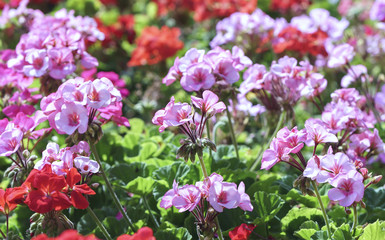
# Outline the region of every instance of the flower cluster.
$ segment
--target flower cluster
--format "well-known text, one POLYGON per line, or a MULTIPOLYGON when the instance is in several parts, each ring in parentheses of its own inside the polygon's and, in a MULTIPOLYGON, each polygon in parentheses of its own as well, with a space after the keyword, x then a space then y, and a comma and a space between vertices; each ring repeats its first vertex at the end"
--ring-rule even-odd
MULTIPOLYGON (((255 96, 264 106, 268 111, 280 111, 281 107, 286 108, 289 106, 293 106, 302 96, 312 100, 319 96, 322 91, 326 88, 327 81, 321 74, 316 72, 314 67, 309 63, 304 61, 300 62, 298 67, 296 59, 285 56, 277 61, 273 61, 270 68, 270 71, 267 71, 264 65, 256 64, 246 70, 243 77, 245 81, 239 86, 240 93, 238 96, 239 104, 249 103, 248 96, 255 96)), ((254 110, 252 108, 245 109, 243 108, 238 108, 249 112, 254 110)))
POLYGON ((120 15, 118 18, 116 23, 109 25, 107 25, 103 24, 102 20, 101 20, 97 18, 95 19, 98 25, 98 29, 106 36, 102 42, 102 46, 105 47, 112 47, 117 45, 120 41, 125 40, 132 44, 135 40, 136 34, 134 30, 134 23, 135 23, 133 15, 120 15))
POLYGON ((14 187, 10 197, 12 202, 23 202, 33 211, 37 213, 46 213, 52 211, 52 210, 59 211, 66 209, 72 206, 79 209, 83 209, 87 208, 89 204, 87 200, 83 195, 94 195, 95 193, 86 183, 78 184, 82 178, 75 167, 67 171, 66 177, 53 173, 50 165, 46 165, 42 170, 33 169, 25 181, 20 187, 14 187))
POLYGON ((243 51, 239 48, 235 46, 231 51, 217 47, 209 51, 205 54, 205 50, 198 50, 194 48, 187 51, 184 57, 180 58, 176 57, 174 64, 170 69, 166 77, 162 81, 164 84, 169 85, 175 81, 179 80, 182 87, 187 91, 194 91, 196 92, 207 89, 211 89, 215 84, 227 86, 232 84, 238 81, 240 77, 239 72, 252 64, 251 60, 245 56, 243 51))
POLYGON ((164 60, 176 54, 177 51, 183 48, 184 43, 178 39, 181 33, 179 28, 171 28, 164 26, 160 29, 154 26, 144 28, 141 34, 136 41, 137 47, 133 52, 130 60, 127 65, 129 66, 152 65, 164 60))
POLYGON ((327 43, 341 39, 344 31, 347 27, 349 23, 346 19, 339 20, 331 16, 327 10, 321 9, 314 9, 310 11, 309 16, 304 15, 293 17, 289 24, 285 19, 281 18, 274 20, 264 13, 258 8, 254 13, 250 14, 240 13, 234 13, 229 17, 224 19, 217 24, 217 34, 210 44, 212 47, 227 44, 240 46, 245 50, 260 51, 267 48, 267 44, 271 42, 274 52, 279 53, 286 51, 292 51, 298 54, 303 55, 308 53, 314 56, 327 56, 328 54, 325 48, 327 43))
POLYGON ((99 240, 96 236, 92 234, 87 236, 83 236, 78 233, 77 230, 70 229, 62 232, 59 236, 51 238, 49 237, 45 234, 41 234, 31 239, 34 240, 75 240, 99 240))
POLYGON ((250 202, 250 197, 245 192, 245 186, 243 182, 239 183, 238 189, 235 183, 224 182, 221 175, 214 173, 203 181, 198 182, 194 185, 185 185, 179 188, 174 179, 173 189, 167 191, 161 201, 160 206, 163 208, 167 209, 173 206, 181 212, 190 211, 196 219, 198 227, 204 232, 206 229, 219 213, 223 212, 223 208, 232 209, 239 207, 245 211, 252 211, 253 207, 250 202))
POLYGON ((383 121, 385 121, 385 85, 381 87, 381 92, 376 93, 374 101, 375 102, 375 106, 377 110, 381 115, 382 122, 383 121))
POLYGON ((241 225, 236 227, 231 231, 229 232, 229 236, 231 240, 247 240, 253 231, 256 226, 257 225, 241 223, 241 225))
MULTIPOLYGON (((178 126, 185 135, 189 137, 189 141, 195 144, 201 140, 206 122, 217 113, 223 112, 226 108, 225 104, 222 102, 218 102, 219 98, 212 92, 208 90, 203 92, 202 98, 192 96, 191 100, 194 106, 202 112, 200 118, 197 113, 192 111, 192 107, 187 103, 183 103, 177 102, 176 104, 173 96, 170 101, 165 108, 157 111, 154 116, 152 120, 153 124, 160 125, 159 132, 163 132, 167 127, 174 126, 178 126)), ((210 141, 206 141, 207 144, 212 145, 210 141)), ((189 156, 187 154, 186 158, 189 156)))
POLYGON ((121 94, 114 86, 110 80, 104 77, 91 81, 87 81, 80 77, 70 79, 61 85, 57 92, 53 93, 48 96, 43 98, 40 105, 43 112, 46 116, 50 124, 58 133, 71 135, 77 130, 80 134, 84 134, 87 131, 88 127, 98 115, 109 120, 113 120, 120 124, 128 126, 128 120, 121 116, 121 106, 123 105, 118 105, 121 100, 121 94), (116 111, 116 108, 120 108, 120 111, 116 111), (105 114, 97 114, 98 111, 105 114), (120 115, 113 115, 117 113, 120 115))
POLYGON ((297 15, 300 13, 302 13, 308 8, 311 3, 311 0, 287 0, 283 1, 277 0, 272 0, 271 3, 270 8, 283 14, 288 13, 293 13, 297 15))
POLYGON ((212 18, 219 17, 226 17, 235 12, 250 12, 255 9, 257 4, 257 0, 222 0, 218 1, 211 0, 207 1, 201 0, 196 0, 192 1, 186 0, 152 0, 157 4, 158 8, 158 14, 163 15, 173 11, 189 11, 194 13, 194 21, 201 21, 212 18))
POLYGON ((35 169, 42 170, 45 166, 50 165, 53 173, 60 176, 62 175, 66 175, 71 168, 75 167, 79 170, 82 175, 86 176, 89 174, 93 174, 98 173, 99 169, 99 164, 95 161, 90 159, 90 151, 88 143, 81 140, 77 145, 60 149, 58 144, 50 142, 45 149, 42 154, 42 159, 35 163, 35 169))
MULTIPOLYGON (((97 29, 97 25, 93 18, 86 17, 74 16, 74 11, 69 11, 62 9, 53 16, 45 16, 43 13, 37 14, 27 23, 28 33, 23 34, 16 48, 16 56, 8 60, 7 66, 21 72, 26 76, 35 77, 49 76, 54 79, 62 79, 76 70, 76 65, 78 61, 84 68, 91 68, 98 65, 98 61, 87 52, 85 46, 85 40, 92 41, 103 40, 105 35, 97 29)), ((29 15, 28 9, 22 9, 20 15, 29 15)))
POLYGON ((245 50, 254 49, 258 51, 262 51, 271 39, 272 33, 274 29, 275 25, 275 21, 269 16, 259 9, 256 9, 252 14, 237 12, 222 20, 217 23, 216 28, 217 35, 214 38, 210 43, 210 45, 212 48, 226 44, 230 44, 234 46, 238 46, 245 50))

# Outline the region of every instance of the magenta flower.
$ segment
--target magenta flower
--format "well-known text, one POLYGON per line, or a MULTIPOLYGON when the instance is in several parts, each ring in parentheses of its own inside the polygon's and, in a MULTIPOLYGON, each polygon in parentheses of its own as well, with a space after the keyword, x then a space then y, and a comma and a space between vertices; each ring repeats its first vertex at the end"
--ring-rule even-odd
POLYGON ((271 66, 271 72, 280 77, 289 77, 293 76, 295 67, 297 66, 297 61, 295 58, 291 58, 287 56, 284 56, 278 60, 278 63, 274 63, 274 61, 271 66))
POLYGON ((224 80, 225 81, 229 84, 232 84, 238 81, 240 77, 238 71, 233 67, 233 63, 232 59, 223 59, 218 63, 216 64, 213 72, 220 80, 224 80))
POLYGON ((70 74, 74 72, 76 68, 71 50, 66 48, 62 48, 64 49, 52 49, 48 51, 48 55, 50 59, 49 62, 49 72, 50 76, 56 79, 61 79, 65 78, 68 74, 70 74))
POLYGON ((175 103, 175 98, 173 97, 172 96, 170 102, 166 105, 165 109, 158 110, 152 120, 153 124, 160 125, 159 132, 163 132, 167 127, 172 126, 179 126, 192 120, 191 107, 189 104, 185 103, 175 103))
POLYGON ((172 84, 172 83, 178 80, 178 82, 181 78, 183 74, 179 69, 179 57, 176 57, 175 62, 174 60, 174 65, 170 68, 168 74, 162 79, 162 83, 167 85, 165 86, 168 86, 172 84))
POLYGON ((338 141, 337 137, 333 134, 328 132, 325 127, 320 124, 319 124, 311 119, 310 119, 305 122, 306 131, 308 133, 306 145, 311 146, 317 145, 320 143, 331 143, 338 142, 338 141))
POLYGON ((197 97, 191 96, 191 100, 194 105, 201 110, 201 111, 203 115, 208 114, 206 115, 212 116, 218 113, 223 112, 226 108, 225 104, 222 102, 218 102, 219 99, 217 95, 212 92, 208 90, 207 90, 203 92, 203 99, 197 97))
POLYGON ((237 187, 235 183, 222 182, 216 181, 211 186, 209 190, 209 196, 208 200, 212 207, 218 212, 223 212, 223 208, 231 209, 234 208, 238 207, 241 199, 240 194, 237 189, 237 187))
POLYGON ((173 189, 168 190, 164 196, 163 196, 161 201, 159 206, 165 209, 169 209, 168 208, 172 207, 173 203, 172 205, 173 200, 177 195, 178 197, 178 183, 177 183, 174 178, 173 187, 173 189))
POLYGON ((352 67, 348 69, 348 73, 341 79, 341 86, 345 88, 347 88, 351 83, 355 82, 359 79, 363 82, 365 81, 365 77, 360 75, 366 75, 367 73, 367 68, 363 65, 356 65, 354 66, 350 66, 352 67))
POLYGON ((180 72, 185 73, 188 69, 189 67, 194 65, 203 61, 203 59, 205 52, 204 50, 197 50, 196 48, 192 48, 186 52, 185 56, 180 59, 179 60, 178 68, 180 72))
POLYGON ((356 169, 355 165, 351 162, 349 158, 346 154, 339 152, 334 155, 332 154, 328 154, 321 158, 320 160, 321 170, 316 178, 317 182, 321 183, 328 182, 333 185, 335 185, 335 183, 341 175, 349 175, 353 174, 357 172, 356 169))
POLYGON ((212 87, 215 83, 215 78, 213 74, 212 75, 212 71, 211 67, 204 63, 198 63, 188 68, 186 72, 182 77, 180 82, 182 87, 187 91, 198 91, 202 89, 208 89, 212 87))
POLYGON ((243 182, 241 182, 238 187, 238 192, 240 195, 240 201, 239 206, 242 210, 247 211, 252 211, 253 209, 253 207, 250 201, 250 199, 249 195, 245 193, 245 186, 243 182))
POLYGON ((354 52, 354 48, 350 45, 346 43, 333 47, 331 51, 330 49, 329 55, 329 59, 327 65, 330 68, 336 68, 342 66, 346 64, 352 60, 355 54, 354 52))
POLYGON ((271 143, 270 148, 265 151, 262 157, 262 160, 261 169, 265 169, 267 170, 271 169, 274 165, 281 161, 285 161, 289 159, 290 149, 283 143, 278 140, 280 139, 274 138, 271 143))
POLYGON ((83 174, 94 173, 98 173, 99 171, 99 164, 95 161, 88 158, 90 157, 83 156, 79 156, 73 159, 76 168, 80 169, 80 173, 83 174))
POLYGON ((27 64, 26 63, 23 67, 23 71, 26 76, 33 77, 40 77, 45 74, 48 68, 48 63, 49 59, 48 57, 45 49, 37 50, 39 49, 32 49, 28 51, 27 50, 25 60, 27 64))
POLYGON ((193 211, 199 202, 201 198, 201 193, 198 187, 197 187, 193 185, 186 185, 179 189, 178 190, 178 195, 173 198, 172 201, 172 205, 178 209, 179 209, 179 212, 183 212, 189 210, 189 211, 193 211))
POLYGON ((347 177, 349 176, 339 177, 337 184, 336 182, 336 188, 330 189, 328 193, 330 200, 334 201, 338 201, 341 206, 347 207, 351 206, 354 202, 358 202, 362 200, 364 193, 364 184, 362 183, 362 179, 356 179, 347 177))
POLYGON ((88 106, 89 106, 95 109, 99 109, 99 108, 108 106, 111 102, 111 95, 109 91, 108 90, 108 86, 100 79, 96 79, 96 80, 92 82, 88 82, 87 88, 86 93, 87 91, 87 100, 88 106))
POLYGON ((290 153, 294 153, 295 154, 299 152, 303 147, 306 140, 307 134, 305 130, 303 129, 299 131, 298 132, 297 127, 295 127, 291 130, 289 131, 287 127, 284 127, 284 128, 278 131, 277 134, 277 140, 281 142, 283 144, 288 148, 290 149, 290 153))
POLYGON ((64 103, 61 109, 61 112, 57 113, 55 117, 55 124, 58 130, 70 135, 76 131, 77 130, 78 130, 80 134, 85 133, 88 127, 88 113, 87 109, 83 106, 79 104, 71 103, 64 103))
POLYGON ((9 156, 14 153, 19 149, 21 141, 22 141, 23 137, 23 132, 20 130, 16 128, 12 128, 5 131, 0 135, 0 156, 9 156))

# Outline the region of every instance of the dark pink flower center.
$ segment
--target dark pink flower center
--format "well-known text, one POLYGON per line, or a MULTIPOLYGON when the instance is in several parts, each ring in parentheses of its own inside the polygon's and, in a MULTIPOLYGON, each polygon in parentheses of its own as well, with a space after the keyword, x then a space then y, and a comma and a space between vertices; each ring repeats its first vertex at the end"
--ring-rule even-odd
POLYGON ((80 118, 78 114, 76 113, 72 113, 74 114, 70 114, 69 117, 69 125, 72 126, 77 126, 79 124, 80 120, 80 118))

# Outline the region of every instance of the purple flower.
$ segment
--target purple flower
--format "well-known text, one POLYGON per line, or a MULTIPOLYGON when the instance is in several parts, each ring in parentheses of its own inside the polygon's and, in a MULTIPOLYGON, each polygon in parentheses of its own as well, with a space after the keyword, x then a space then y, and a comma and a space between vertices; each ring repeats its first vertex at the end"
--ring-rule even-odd
POLYGON ((385 21, 385 1, 383 0, 376 0, 373 4, 370 11, 370 19, 373 20, 382 22, 385 21))
POLYGON ((333 47, 331 50, 327 49, 329 54, 329 59, 327 65, 330 68, 335 68, 340 67, 346 64, 352 60, 355 54, 354 52, 354 48, 350 45, 346 43, 333 47))
POLYGON ((205 63, 201 62, 203 63, 198 63, 193 65, 187 69, 180 82, 182 87, 187 91, 198 91, 202 89, 208 89, 212 87, 215 83, 215 78, 213 74, 212 75, 212 70, 210 66, 209 66, 205 63))
POLYGON ((265 169, 268 170, 274 166, 276 164, 281 161, 285 161, 289 159, 290 150, 291 149, 285 146, 287 145, 283 143, 278 140, 280 139, 274 138, 271 143, 270 148, 265 151, 262 157, 262 160, 261 169, 265 169))
POLYGON ((172 202, 175 197, 178 196, 178 184, 174 179, 173 185, 173 189, 168 190, 164 196, 163 196, 161 201, 160 203, 160 207, 165 208, 163 209, 167 209, 173 206, 172 202))
POLYGON ((238 207, 239 204, 241 199, 240 194, 238 191, 235 183, 231 183, 215 181, 211 186, 209 190, 209 195, 208 200, 213 208, 218 212, 223 212, 223 208, 231 209, 234 208, 238 207))
POLYGON ((297 127, 294 127, 291 131, 290 129, 289 131, 287 127, 284 127, 284 128, 278 131, 277 134, 277 140, 291 151, 289 152, 295 154, 299 152, 303 147, 306 140, 307 134, 305 130, 303 129, 299 131, 298 132, 297 127))
POLYGON ((185 56, 180 59, 179 58, 179 62, 178 67, 180 72, 185 73, 189 67, 195 64, 202 62, 205 52, 204 50, 197 50, 196 48, 192 48, 186 52, 185 56))
POLYGON ((250 199, 249 195, 245 193, 245 186, 243 182, 241 182, 238 187, 238 192, 240 195, 240 201, 239 206, 242 210, 247 211, 252 211, 253 209, 253 207, 250 201, 250 199))
POLYGON ((178 209, 179 209, 179 212, 189 211, 193 211, 199 202, 201 198, 201 194, 200 189, 193 185, 186 185, 179 189, 178 190, 178 195, 173 198, 172 201, 172 205, 178 209))
POLYGON ((351 162, 349 158, 346 154, 339 152, 334 155, 332 154, 328 154, 321 158, 320 161, 321 170, 316 178, 317 182, 321 183, 328 182, 333 185, 335 185, 335 183, 341 175, 353 175, 357 172, 356 169, 355 165, 351 162))
POLYGON ((58 130, 70 135, 76 131, 77 129, 80 134, 85 133, 88 127, 88 113, 87 109, 83 106, 79 104, 71 103, 66 103, 62 105, 61 112, 60 112, 56 114, 55 119, 55 124, 58 130))
POLYGON ((90 157, 83 156, 79 156, 73 159, 76 168, 80 169, 80 173, 83 174, 94 173, 98 173, 99 171, 99 164, 95 161, 88 158, 90 157))
POLYGON ((352 83, 358 80, 359 78, 363 82, 365 81, 365 77, 361 75, 366 75, 367 73, 367 68, 363 65, 353 65, 355 66, 350 66, 352 67, 348 69, 348 74, 344 76, 341 80, 341 86, 345 88, 346 88, 352 83))
POLYGON ((30 77, 40 77, 45 74, 48 68, 48 63, 49 59, 47 55, 46 50, 42 49, 40 50, 36 49, 32 49, 28 51, 27 50, 25 60, 27 64, 23 65, 23 70, 24 74, 30 77))
POLYGON ((320 124, 316 123, 315 121, 311 121, 311 119, 305 122, 306 131, 308 132, 306 144, 310 146, 318 145, 320 143, 331 143, 338 142, 338 140, 336 136, 332 133, 328 132, 326 128, 320 124))
POLYGON ((291 58, 287 56, 283 56, 285 57, 279 59, 277 64, 273 62, 271 66, 271 72, 280 77, 292 77, 294 74, 294 70, 297 65, 297 61, 295 58, 291 58))
POLYGON ((364 193, 364 184, 362 183, 362 179, 358 179, 347 177, 349 176, 339 177, 338 181, 335 186, 337 188, 330 189, 328 193, 329 198, 333 201, 338 201, 341 206, 347 207, 351 206, 354 202, 358 202, 362 200, 364 193))
POLYGON ((14 153, 19 149, 21 141, 22 141, 23 137, 23 132, 17 128, 11 128, 10 125, 9 125, 4 132, 1 133, 0 138, 0 156, 9 156, 14 153))
POLYGON ((222 102, 218 102, 219 99, 217 95, 212 92, 208 90, 207 90, 203 92, 203 99, 197 97, 191 96, 191 100, 192 102, 195 106, 196 107, 200 109, 203 115, 208 114, 206 115, 212 116, 218 113, 223 112, 226 108, 225 104, 222 102))

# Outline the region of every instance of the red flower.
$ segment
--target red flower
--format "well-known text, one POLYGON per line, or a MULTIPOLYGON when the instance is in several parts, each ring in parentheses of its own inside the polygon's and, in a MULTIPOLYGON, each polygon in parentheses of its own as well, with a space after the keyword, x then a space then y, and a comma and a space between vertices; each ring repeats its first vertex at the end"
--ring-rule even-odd
POLYGON ((309 0, 272 0, 271 5, 271 9, 283 13, 293 12, 294 13, 300 13, 306 10, 311 3, 311 1, 309 0))
POLYGON ((78 209, 85 209, 89 206, 89 202, 87 200, 82 194, 90 195, 94 195, 96 193, 86 184, 78 185, 74 185, 77 183, 81 180, 81 176, 78 172, 76 168, 72 168, 68 171, 66 180, 68 185, 68 189, 66 190, 70 193, 71 202, 74 207, 78 209))
POLYGON ((140 229, 133 235, 132 236, 130 235, 125 234, 118 237, 117 240, 155 240, 157 239, 153 236, 153 232, 151 228, 147 227, 143 227, 140 229))
POLYGON ((46 213, 52 210, 58 211, 63 210, 70 207, 71 203, 67 195, 61 192, 67 185, 64 177, 51 173, 44 172, 40 172, 35 175, 32 184, 33 190, 29 192, 25 201, 31 210, 38 213, 46 213))
POLYGON ((50 238, 45 234, 41 234, 31 239, 34 240, 100 240, 93 235, 83 236, 79 234, 76 230, 70 229, 68 230, 66 230, 59 235, 58 237, 54 238, 50 238))
POLYGON ((248 225, 244 223, 239 226, 238 226, 231 231, 229 233, 229 237, 233 240, 247 240, 249 236, 253 230, 256 226, 257 225, 250 224, 248 225))
POLYGON ((281 31, 278 35, 279 41, 273 45, 273 49, 275 53, 281 53, 285 51, 290 51, 297 52, 303 55, 308 53, 314 56, 320 55, 327 56, 327 53, 324 46, 325 41, 328 37, 327 33, 323 32, 322 30, 318 30, 312 34, 302 32, 295 27, 289 26, 281 31))
POLYGON ((0 212, 4 213, 5 215, 9 215, 10 212, 17 207, 18 204, 10 202, 10 194, 14 191, 13 188, 9 188, 5 190, 1 189, 0 190, 0 212))
POLYGON ((160 29, 154 26, 149 26, 151 27, 144 28, 141 35, 137 40, 137 48, 133 51, 131 59, 128 63, 128 66, 151 65, 155 64, 172 56, 176 54, 177 51, 183 48, 183 43, 178 39, 181 33, 179 28, 171 28, 164 26, 160 29))

